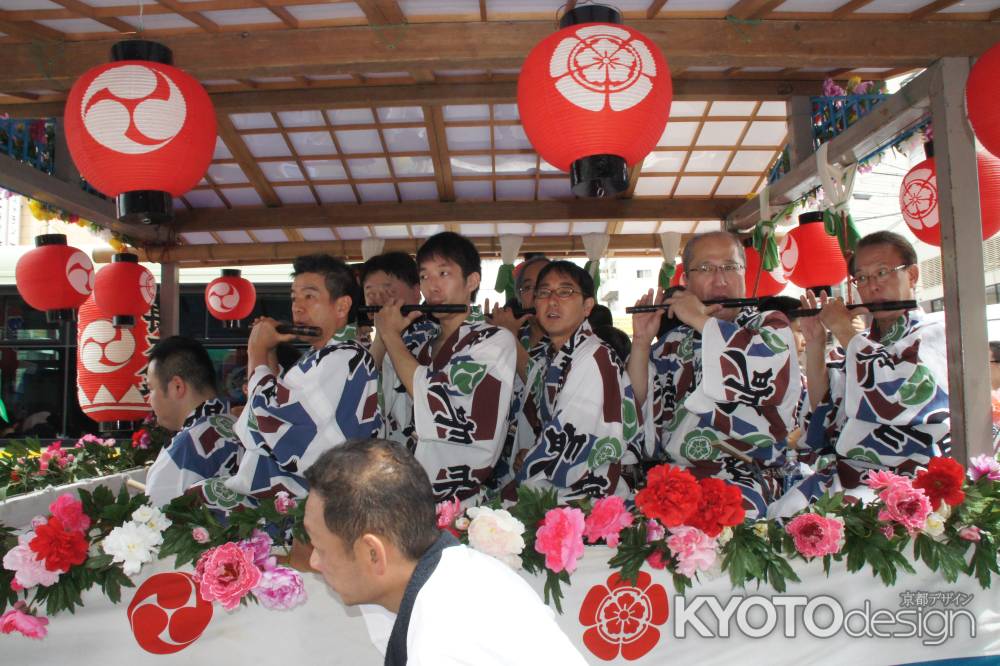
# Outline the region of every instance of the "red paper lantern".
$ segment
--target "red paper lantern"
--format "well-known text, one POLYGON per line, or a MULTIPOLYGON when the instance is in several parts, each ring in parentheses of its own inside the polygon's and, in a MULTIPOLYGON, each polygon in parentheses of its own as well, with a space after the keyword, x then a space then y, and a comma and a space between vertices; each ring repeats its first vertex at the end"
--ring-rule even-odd
POLYGON ((72 320, 74 312, 92 292, 94 283, 94 267, 89 257, 81 251, 68 245, 64 234, 46 234, 35 237, 36 248, 23 255, 16 264, 15 275, 17 289, 28 305, 38 310, 45 311, 47 320, 52 322, 72 320))
POLYGON ((148 351, 158 338, 158 330, 152 314, 138 317, 133 328, 115 326, 109 317, 102 314, 92 295, 80 308, 78 328, 77 367, 78 401, 83 412, 97 422, 132 421, 143 419, 150 411, 144 390, 148 351))
POLYGON ((95 302, 103 314, 111 318, 114 325, 129 327, 135 325, 136 317, 140 317, 149 311, 156 296, 156 285, 155 278, 149 270, 139 264, 137 255, 129 253, 117 253, 112 259, 112 263, 104 267, 97 273, 94 289, 95 302))
POLYGON ((746 296, 751 297, 767 297, 779 294, 787 284, 787 279, 780 265, 772 271, 767 271, 760 269, 761 262, 759 252, 751 245, 745 245, 746 259, 745 264, 745 272, 746 296), (758 280, 758 270, 761 272, 758 280), (756 293, 753 291, 756 283, 756 293))
POLYGON ((91 68, 75 82, 68 96, 64 113, 67 142, 71 155, 82 176, 95 188, 107 196, 116 197, 119 217, 132 221, 163 222, 172 217, 172 196, 180 196, 192 188, 205 174, 213 155, 217 135, 214 109, 205 90, 196 79, 171 65, 172 57, 169 49, 153 42, 134 40, 115 44, 111 51, 114 62, 91 68))
POLYGON ((970 72, 966 87, 966 101, 969 120, 978 139, 985 148, 994 155, 1000 157, 1000 108, 998 108, 996 96, 997 83, 1000 79, 1000 42, 977 59, 970 72))
POLYGON ((241 271, 237 269, 223 269, 221 277, 215 279, 206 286, 205 293, 205 302, 208 310, 212 316, 225 322, 234 323, 249 316, 255 305, 256 294, 254 285, 248 280, 241 277, 241 271))
POLYGON ((518 82, 518 109, 525 133, 541 157, 558 169, 570 172, 574 192, 581 196, 610 196, 628 188, 628 168, 639 163, 658 143, 668 119, 672 96, 672 84, 666 60, 657 46, 638 31, 621 24, 620 12, 601 5, 585 5, 567 12, 560 24, 562 29, 543 40, 530 52, 521 70, 518 82))
POLYGON ((822 212, 816 211, 799 215, 799 226, 788 233, 782 242, 780 249, 781 262, 791 282, 802 288, 814 289, 838 284, 847 278, 847 266, 836 238, 827 235, 824 229, 822 212))
MULTIPOLYGON (((911 231, 922 241, 931 245, 940 246, 939 204, 935 159, 931 151, 929 157, 912 168, 902 180, 899 198, 902 215, 911 231)), ((977 158, 980 198, 980 210, 983 240, 988 239, 1000 231, 1000 159, 988 153, 978 152, 977 158)))

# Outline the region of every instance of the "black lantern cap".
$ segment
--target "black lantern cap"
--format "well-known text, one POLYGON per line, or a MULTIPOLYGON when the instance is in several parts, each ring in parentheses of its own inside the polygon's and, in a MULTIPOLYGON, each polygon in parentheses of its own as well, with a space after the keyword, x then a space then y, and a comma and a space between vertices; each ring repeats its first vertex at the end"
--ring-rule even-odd
POLYGON ((798 216, 798 221, 799 225, 814 223, 819 222, 823 222, 823 211, 811 211, 803 213, 798 216))
POLYGON ((41 247, 49 245, 67 245, 67 238, 65 234, 42 234, 35 237, 35 243, 36 247, 41 247))
POLYGON ((607 198, 616 196, 626 191, 629 185, 629 177, 628 168, 624 158, 614 155, 594 155, 575 160, 572 164, 570 169, 571 189, 577 197, 600 198, 607 198))
POLYGON ((614 7, 598 4, 588 4, 582 6, 576 7, 566 13, 560 18, 559 25, 560 29, 575 25, 586 23, 602 23, 623 24, 622 13, 614 7))
POLYGON ((230 268, 228 269, 222 269, 221 274, 224 277, 241 277, 241 269, 234 269, 230 268))
POLYGON ((160 43, 146 40, 134 39, 115 43, 111 48, 111 60, 115 62, 129 60, 137 60, 155 62, 168 65, 173 65, 173 58, 171 49, 160 43))
POLYGON ((115 199, 116 207, 116 215, 120 221, 129 223, 148 224, 161 224, 170 222, 174 219, 172 197, 168 192, 152 190, 138 190, 120 193, 115 199))

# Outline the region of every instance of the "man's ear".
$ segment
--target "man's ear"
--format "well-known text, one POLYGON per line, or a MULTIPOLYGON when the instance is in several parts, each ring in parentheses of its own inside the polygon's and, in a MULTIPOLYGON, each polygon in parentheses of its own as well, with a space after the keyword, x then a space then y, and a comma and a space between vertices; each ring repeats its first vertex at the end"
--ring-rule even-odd
POLYGON ((168 396, 175 399, 181 399, 185 397, 188 391, 188 385, 179 376, 175 375, 170 380, 168 384, 168 396))
POLYGON ((481 279, 481 274, 477 272, 472 272, 466 279, 466 285, 470 288, 470 292, 476 290, 480 287, 481 279))
POLYGON ((349 315, 353 300, 351 296, 347 295, 344 295, 337 298, 334 303, 335 311, 337 315, 346 319, 349 315))
POLYGON ((363 565, 367 567, 372 574, 379 576, 383 576, 387 573, 389 568, 387 544, 382 538, 374 534, 366 533, 359 538, 356 542, 356 557, 362 558, 363 565))
POLYGON ((585 317, 589 317, 592 311, 596 304, 594 297, 589 297, 584 300, 583 305, 583 309, 585 317))

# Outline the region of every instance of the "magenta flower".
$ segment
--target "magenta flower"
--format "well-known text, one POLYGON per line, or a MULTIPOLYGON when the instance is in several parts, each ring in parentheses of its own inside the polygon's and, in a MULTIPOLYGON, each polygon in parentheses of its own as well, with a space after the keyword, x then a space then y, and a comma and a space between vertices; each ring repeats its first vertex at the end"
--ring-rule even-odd
POLYGON ((902 481, 885 488, 878 494, 884 505, 877 516, 880 521, 891 521, 901 523, 911 534, 923 528, 932 509, 930 500, 922 490, 914 488, 909 480, 901 477, 902 481))
POLYGON ((229 542, 205 552, 198 561, 195 572, 195 578, 198 583, 201 597, 206 601, 218 600, 227 611, 237 607, 243 597, 259 584, 262 574, 260 569, 254 564, 252 552, 233 542, 229 542))
POLYGON ((787 533, 792 536, 797 552, 806 557, 821 557, 838 553, 844 545, 844 524, 842 520, 835 518, 828 518, 817 514, 807 513, 794 517, 785 527, 787 533))
POLYGON ((562 507, 549 510, 546 514, 541 527, 536 532, 535 550, 546 556, 546 567, 555 573, 565 570, 571 574, 576 568, 578 560, 583 556, 584 550, 583 535, 585 527, 585 520, 583 512, 576 508, 562 507))
POLYGON ((306 602, 306 593, 302 577, 294 570, 279 566, 267 571, 263 572, 259 583, 252 591, 263 606, 273 610, 287 610, 306 602))
POLYGON ((276 559, 271 556, 272 540, 268 534, 258 529, 254 529, 250 537, 241 541, 239 545, 249 552, 252 558, 254 564, 263 571, 271 569, 276 565, 276 559))
POLYGON ((38 639, 44 638, 47 634, 48 618, 40 617, 24 612, 28 609, 22 600, 15 604, 14 608, 0 616, 0 633, 7 634, 17 632, 29 638, 38 639))
POLYGON ((632 524, 633 516, 625 507, 623 497, 611 496, 596 500, 590 515, 585 518, 585 533, 587 542, 593 544, 603 537, 609 547, 616 548, 619 542, 619 535, 622 529, 632 524))
POLYGON ((646 542, 649 543, 663 539, 666 537, 666 529, 655 519, 651 519, 646 522, 646 542))
POLYGON ((456 519, 464 513, 460 502, 457 497, 453 497, 451 501, 444 501, 436 504, 436 512, 437 520, 436 524, 439 529, 452 531, 458 537, 457 531, 453 529, 453 525, 456 519))
POLYGON ((709 536, 697 528, 686 526, 679 526, 671 529, 671 533, 667 540, 668 547, 677 560, 676 571, 690 578, 698 571, 706 571, 715 563, 717 556, 717 539, 709 536))
POLYGON ((289 495, 289 493, 285 491, 280 491, 276 493, 274 500, 276 510, 280 515, 285 515, 297 507, 297 501, 289 495))
POLYGON ((977 481, 984 476, 989 480, 1000 480, 1000 464, 995 457, 983 454, 972 458, 969 462, 968 475, 972 481, 977 481))
POLYGON ((88 530, 91 524, 91 520, 89 516, 83 512, 82 502, 69 494, 63 494, 50 504, 49 509, 52 515, 59 519, 62 524, 67 531, 78 531, 84 533, 88 530))
POLYGON ((958 533, 961 538, 973 542, 978 542, 981 538, 981 530, 977 526, 973 526, 966 526, 960 529, 958 533))
POLYGON ((200 544, 208 543, 210 539, 210 535, 207 529, 203 527, 196 527, 192 529, 192 537, 194 541, 200 544))

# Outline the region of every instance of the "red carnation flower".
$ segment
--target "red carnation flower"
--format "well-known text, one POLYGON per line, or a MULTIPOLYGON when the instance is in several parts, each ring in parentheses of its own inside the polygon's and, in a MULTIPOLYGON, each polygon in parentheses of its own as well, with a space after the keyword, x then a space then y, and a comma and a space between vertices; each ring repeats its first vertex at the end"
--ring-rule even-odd
POLYGON ((650 469, 647 479, 647 486, 636 495, 636 504, 642 513, 648 518, 657 520, 666 527, 675 527, 687 523, 689 517, 696 511, 700 501, 702 491, 696 479, 687 471, 664 464, 650 469))
POLYGON ((61 521, 55 517, 50 517, 46 524, 38 526, 35 531, 36 536, 29 542, 30 549, 36 553, 38 558, 43 561, 47 570, 65 573, 73 566, 81 564, 86 560, 89 544, 82 532, 66 530, 61 521))
POLYGON ((709 536, 714 537, 719 535, 724 527, 737 525, 743 522, 745 515, 742 494, 738 487, 716 478, 705 478, 700 481, 701 498, 697 509, 685 524, 699 529, 709 536))
POLYGON ((934 510, 939 508, 942 500, 952 506, 957 506, 965 500, 965 494, 962 490, 965 474, 965 470, 961 464, 951 458, 941 457, 935 457, 930 460, 927 470, 918 472, 913 487, 922 489, 929 499, 934 510))

